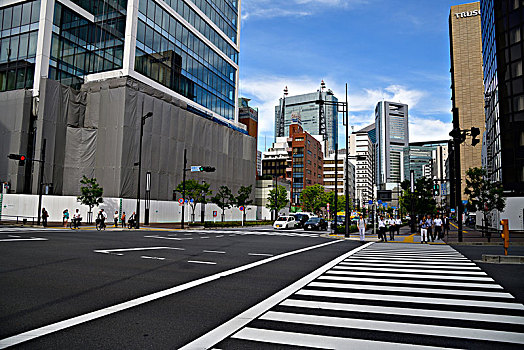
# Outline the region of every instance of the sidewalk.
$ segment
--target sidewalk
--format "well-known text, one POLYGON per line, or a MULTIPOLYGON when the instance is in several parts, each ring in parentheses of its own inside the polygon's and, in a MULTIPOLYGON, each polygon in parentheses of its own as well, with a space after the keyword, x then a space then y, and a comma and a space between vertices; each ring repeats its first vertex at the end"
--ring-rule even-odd
MULTIPOLYGON (((387 234, 388 243, 413 243, 420 244, 420 234, 418 233, 412 234, 409 226, 404 226, 400 228, 399 236, 395 234, 394 240, 390 240, 389 232, 385 233, 387 234)), ((343 234, 326 234, 325 237, 352 240, 360 240, 358 232, 353 232, 355 233, 351 233, 349 238, 345 238, 343 234)), ((371 229, 367 229, 365 233, 365 242, 379 242, 377 233, 373 234, 371 229)), ((446 244, 443 240, 436 239, 434 243, 430 241, 430 244, 446 244)))
MULTIPOLYGON (((458 233, 456 225, 452 222, 450 226, 451 228, 449 234, 444 237, 444 241, 449 244, 478 245, 503 245, 503 240, 501 237, 499 232, 491 232, 491 239, 489 243, 487 237, 483 237, 481 231, 471 227, 467 226, 463 226, 463 238, 462 242, 458 242, 458 233)), ((510 232, 510 245, 524 245, 524 232, 510 232)))

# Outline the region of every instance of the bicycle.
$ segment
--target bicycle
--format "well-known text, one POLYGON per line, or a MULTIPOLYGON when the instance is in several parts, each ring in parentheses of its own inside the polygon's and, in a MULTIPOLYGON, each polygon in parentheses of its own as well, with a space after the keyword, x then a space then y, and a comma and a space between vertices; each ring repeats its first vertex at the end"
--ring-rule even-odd
POLYGON ((101 230, 103 229, 104 231, 106 228, 106 226, 105 221, 99 220, 101 219, 96 219, 96 230, 100 231, 101 230))

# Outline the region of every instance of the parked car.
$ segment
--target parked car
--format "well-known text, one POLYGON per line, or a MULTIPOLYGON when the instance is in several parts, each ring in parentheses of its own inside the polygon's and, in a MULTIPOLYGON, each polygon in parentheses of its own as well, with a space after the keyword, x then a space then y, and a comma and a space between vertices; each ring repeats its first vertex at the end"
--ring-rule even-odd
POLYGON ((295 214, 291 215, 295 217, 296 223, 295 227, 299 228, 303 228, 304 223, 308 221, 312 216, 308 214, 304 213, 297 213, 295 214))
POLYGON ((273 228, 278 229, 284 229, 293 228, 296 226, 297 222, 293 216, 281 216, 277 218, 273 225, 273 228))
POLYGON ((327 230, 328 228, 328 224, 326 220, 322 218, 317 217, 313 217, 308 220, 304 225, 304 230, 327 230))
MULTIPOLYGON (((337 223, 338 227, 340 225, 345 225, 345 217, 341 216, 337 216, 337 223)), ((331 221, 331 227, 333 227, 335 222, 335 220, 331 221)))

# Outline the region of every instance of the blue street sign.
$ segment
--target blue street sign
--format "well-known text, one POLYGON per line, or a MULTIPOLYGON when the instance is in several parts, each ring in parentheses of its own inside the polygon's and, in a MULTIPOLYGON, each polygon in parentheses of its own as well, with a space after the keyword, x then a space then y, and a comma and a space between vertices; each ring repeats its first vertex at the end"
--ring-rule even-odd
POLYGON ((194 201, 194 199, 190 199, 190 203, 193 203, 194 201))
POLYGON ((369 205, 372 205, 373 203, 372 199, 371 201, 370 199, 368 202, 369 205))

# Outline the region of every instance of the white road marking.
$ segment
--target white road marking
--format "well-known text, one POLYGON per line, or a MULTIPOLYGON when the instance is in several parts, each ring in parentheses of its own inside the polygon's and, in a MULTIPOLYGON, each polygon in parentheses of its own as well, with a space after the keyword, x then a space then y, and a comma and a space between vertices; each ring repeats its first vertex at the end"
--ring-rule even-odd
POLYGON ((186 262, 191 263, 204 264, 214 265, 218 264, 216 262, 202 261, 192 260, 190 260, 186 262))
POLYGON ((417 268, 421 269, 426 268, 437 268, 443 270, 448 270, 450 273, 454 270, 482 270, 478 266, 474 266, 466 265, 468 266, 458 265, 443 265, 437 266, 421 264, 411 264, 407 265, 398 263, 399 264, 377 263, 361 263, 356 261, 354 262, 343 262, 339 264, 342 266, 365 266, 370 269, 374 269, 376 267, 390 267, 395 268, 402 267, 417 268))
POLYGON ((172 237, 168 237, 156 235, 152 235, 148 236, 143 236, 146 238, 166 239, 169 240, 190 240, 194 238, 184 238, 172 237))
POLYGON ((333 327, 341 327, 349 329, 356 329, 377 330, 401 333, 408 332, 412 334, 473 339, 487 341, 497 341, 515 343, 522 343, 524 340, 524 333, 509 332, 493 330, 477 329, 419 324, 358 319, 300 314, 295 314, 270 311, 259 317, 264 320, 313 325, 333 327))
POLYGON ((204 253, 214 253, 219 254, 223 254, 227 253, 225 251, 221 251, 207 250, 203 250, 204 253))
POLYGON ((31 237, 27 238, 14 238, 0 239, 0 242, 6 242, 23 241, 46 241, 49 239, 43 238, 34 237, 31 237))
MULTIPOLYGON (((395 268, 388 268, 374 267, 372 271, 385 272, 394 272, 401 273, 399 272, 421 273, 421 272, 426 273, 440 273, 444 272, 440 269, 432 269, 428 267, 425 268, 413 269, 401 267, 400 266, 395 268)), ((369 267, 351 266, 337 266, 333 269, 352 271, 369 271, 370 269, 369 267)), ((447 271, 448 273, 458 275, 481 275, 486 276, 486 273, 480 270, 481 271, 447 271)))
MULTIPOLYGON (((423 269, 419 273, 411 274, 402 274, 402 278, 425 279, 429 279, 460 280, 464 281, 466 280, 475 281, 479 281, 494 282, 493 278, 487 277, 458 276, 442 275, 435 275, 437 274, 427 275, 423 274, 423 269)), ((371 275, 369 271, 351 271, 335 270, 331 270, 327 272, 329 274, 351 276, 367 276, 371 275)), ((386 277, 399 278, 399 274, 393 273, 388 273, 374 272, 372 276, 379 277, 386 277)))
MULTIPOLYGON (((374 243, 370 242, 350 251, 322 266, 294 283, 271 296, 216 328, 182 347, 178 350, 203 349, 207 349, 218 343, 262 314, 299 290, 347 257, 374 243)), ((271 260, 277 257, 272 257, 264 260, 271 260)), ((344 242, 342 241, 336 240, 336 242, 344 242)))
MULTIPOLYGON (((343 242, 344 241, 335 240, 288 252, 272 257, 241 266, 209 276, 202 278, 160 291, 102 309, 78 316, 25 332, 6 338, 0 340, 0 348, 4 348, 15 345, 68 328, 122 311, 128 309, 168 296, 172 295, 191 288, 228 276, 268 263, 293 255, 319 248, 343 242)), ((365 245, 358 248, 362 249, 365 245)))
POLYGON ((224 235, 217 235, 216 238, 220 238, 225 236, 224 235))
POLYGON ((409 287, 388 286, 377 284, 353 284, 329 282, 312 282, 308 287, 320 287, 329 288, 365 290, 392 291, 390 292, 410 292, 434 294, 466 295, 471 296, 491 297, 498 298, 509 298, 513 299, 512 295, 508 293, 475 291, 454 289, 431 288, 409 287))
MULTIPOLYGON (((134 251, 155 250, 165 250, 163 249, 172 250, 185 250, 184 248, 166 247, 143 247, 141 248, 125 248, 121 249, 103 250, 95 250, 93 251, 97 253, 110 254, 122 252, 134 251)), ((121 254, 114 254, 117 255, 123 255, 121 254)))
POLYGON ((403 266, 408 266, 413 263, 419 265, 436 265, 440 266, 443 265, 450 266, 448 265, 455 266, 477 266, 472 262, 451 262, 444 260, 438 261, 423 261, 416 259, 386 259, 388 258, 380 259, 350 259, 352 258, 346 260, 346 262, 375 263, 397 263, 403 266))
POLYGON ((183 235, 192 235, 192 233, 186 233, 183 235))
POLYGON ((408 344, 403 344, 379 341, 345 338, 330 336, 325 336, 281 331, 261 329, 256 329, 247 327, 232 336, 232 338, 265 342, 275 344, 286 344, 301 347, 341 349, 382 349, 401 350, 405 349, 436 350, 441 350, 441 347, 436 347, 408 344))
POLYGON ((146 259, 161 260, 166 260, 166 258, 162 257, 145 256, 141 256, 141 258, 146 259))
POLYGON ((305 308, 344 311, 364 313, 370 313, 387 314, 405 316, 432 317, 434 318, 453 319, 469 321, 496 322, 524 325, 524 317, 506 315, 488 314, 464 312, 435 310, 427 309, 417 309, 398 307, 392 307, 357 304, 334 303, 328 302, 299 300, 287 299, 279 305, 285 306, 305 308))
POLYGON ((22 236, 16 235, 8 235, 8 237, 13 238, 19 238, 22 236))
MULTIPOLYGON (((471 300, 444 298, 419 297, 413 296, 405 296, 395 295, 395 302, 419 303, 428 304, 434 304, 455 305, 477 307, 497 308, 519 310, 524 310, 524 305, 518 303, 471 300)), ((382 294, 343 292, 325 291, 303 289, 295 293, 301 295, 338 298, 347 299, 372 300, 377 300, 384 301, 384 294, 382 294)))
POLYGON ((336 276, 327 275, 318 277, 319 280, 330 280, 343 281, 354 282, 361 283, 359 282, 384 283, 390 283, 411 285, 416 284, 443 286, 455 287, 476 288, 503 289, 500 285, 496 284, 480 283, 463 282, 463 283, 458 282, 438 281, 420 281, 400 279, 371 278, 358 276, 352 277, 336 276))

